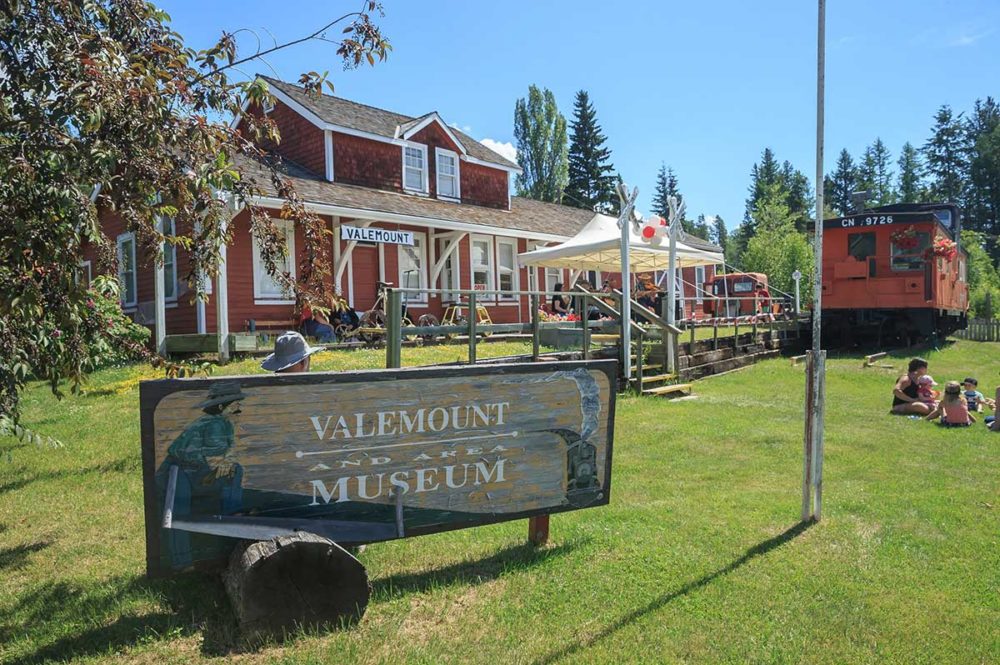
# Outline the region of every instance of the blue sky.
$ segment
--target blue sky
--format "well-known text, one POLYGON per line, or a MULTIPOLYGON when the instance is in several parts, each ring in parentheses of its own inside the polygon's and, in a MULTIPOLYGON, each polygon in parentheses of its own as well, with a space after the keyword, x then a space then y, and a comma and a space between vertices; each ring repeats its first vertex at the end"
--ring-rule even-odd
MULTIPOLYGON (((332 44, 313 42, 268 57, 268 63, 247 67, 294 81, 303 70, 329 70, 339 96, 415 116, 433 110, 480 140, 513 143, 513 106, 532 83, 550 88, 569 120, 575 90, 588 90, 609 141, 614 164, 628 184, 640 187, 640 209, 647 208, 660 162, 675 168, 690 214, 722 215, 731 229, 742 219, 750 168, 766 145, 813 178, 815 153, 815 72, 816 4, 813 0, 571 1, 385 0, 382 28, 395 47, 387 63, 341 72, 332 44)), ((996 0, 829 0, 827 11, 827 172, 843 146, 856 155, 878 135, 896 155, 906 139, 919 146, 927 138, 934 111, 944 102, 959 110, 970 109, 976 97, 1000 96, 1000 3, 996 0)), ((265 39, 284 41, 305 35, 361 2, 160 0, 189 45, 200 48, 211 44, 221 30, 254 29, 265 39)), ((256 38, 248 38, 242 47, 254 48, 256 38)))

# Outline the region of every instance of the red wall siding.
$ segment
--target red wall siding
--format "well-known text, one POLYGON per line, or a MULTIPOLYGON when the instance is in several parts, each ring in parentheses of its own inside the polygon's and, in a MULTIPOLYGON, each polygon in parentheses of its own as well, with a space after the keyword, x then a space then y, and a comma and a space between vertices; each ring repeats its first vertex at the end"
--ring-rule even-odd
POLYGON ((339 133, 333 132, 335 182, 394 191, 402 191, 402 152, 400 146, 339 133))
MULTIPOLYGON (((325 156, 324 131, 283 103, 276 100, 275 105, 269 116, 277 125, 280 135, 280 142, 276 144, 262 143, 263 147, 284 156, 320 176, 325 178, 325 156)), ((246 112, 256 114, 260 112, 255 106, 246 112)))
POLYGON ((509 209, 509 193, 508 175, 505 171, 467 162, 461 162, 460 170, 462 202, 477 205, 503 209, 509 209))

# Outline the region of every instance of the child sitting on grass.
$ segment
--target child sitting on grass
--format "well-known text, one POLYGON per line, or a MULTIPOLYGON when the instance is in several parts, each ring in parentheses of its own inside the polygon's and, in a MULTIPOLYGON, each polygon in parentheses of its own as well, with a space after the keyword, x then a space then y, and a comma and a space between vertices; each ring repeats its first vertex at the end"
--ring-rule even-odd
POLYGON ((970 412, 967 401, 962 393, 962 386, 956 381, 949 381, 946 385, 943 398, 937 406, 925 419, 930 420, 940 417, 942 425, 951 427, 964 427, 976 422, 975 417, 970 412))
POLYGON ((970 412, 984 412, 984 404, 992 409, 995 409, 995 402, 987 397, 977 390, 978 383, 975 378, 969 377, 963 381, 964 394, 970 412))
POLYGON ((930 375, 925 374, 917 379, 917 396, 918 400, 924 403, 933 410, 937 405, 938 392, 933 389, 937 384, 930 375))

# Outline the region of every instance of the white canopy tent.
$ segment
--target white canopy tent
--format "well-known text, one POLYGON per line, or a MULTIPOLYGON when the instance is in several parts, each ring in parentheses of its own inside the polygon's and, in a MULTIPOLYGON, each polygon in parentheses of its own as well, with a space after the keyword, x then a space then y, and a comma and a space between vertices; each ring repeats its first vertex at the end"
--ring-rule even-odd
MULTIPOLYGON (((556 246, 541 248, 518 255, 519 265, 532 266, 615 272, 621 272, 621 233, 615 218, 598 213, 572 238, 556 246)), ((658 245, 645 242, 629 224, 629 261, 633 272, 665 271, 669 266, 670 242, 665 236, 658 245)), ((678 238, 676 245, 676 264, 677 268, 722 264, 724 260, 723 253, 691 246, 678 238)))

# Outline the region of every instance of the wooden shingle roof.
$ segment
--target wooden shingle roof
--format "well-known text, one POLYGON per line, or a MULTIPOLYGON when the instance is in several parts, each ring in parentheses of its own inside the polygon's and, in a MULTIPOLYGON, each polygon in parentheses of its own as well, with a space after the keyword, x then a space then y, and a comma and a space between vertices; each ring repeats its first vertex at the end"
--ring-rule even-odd
MULTIPOLYGON (((325 122, 389 139, 397 138, 398 128, 415 126, 419 121, 427 117, 430 113, 416 117, 404 115, 326 94, 308 94, 301 87, 263 75, 257 76, 307 109, 325 122)), ((518 168, 520 167, 454 127, 449 126, 448 130, 459 140, 467 153, 476 159, 506 168, 518 168)))

